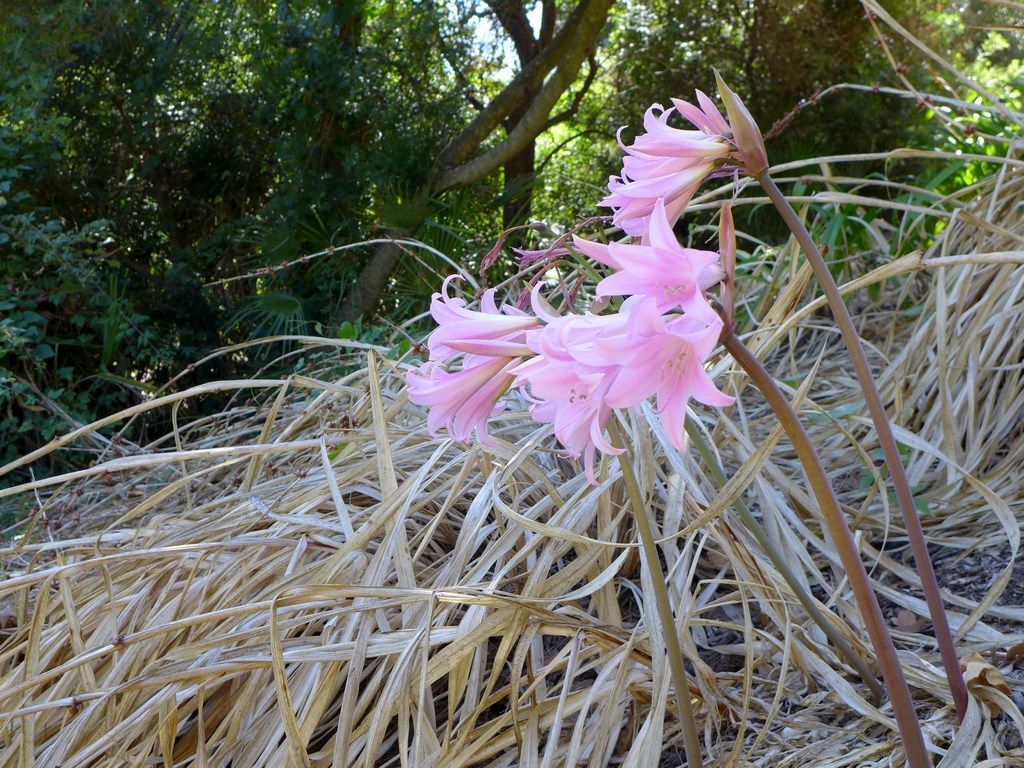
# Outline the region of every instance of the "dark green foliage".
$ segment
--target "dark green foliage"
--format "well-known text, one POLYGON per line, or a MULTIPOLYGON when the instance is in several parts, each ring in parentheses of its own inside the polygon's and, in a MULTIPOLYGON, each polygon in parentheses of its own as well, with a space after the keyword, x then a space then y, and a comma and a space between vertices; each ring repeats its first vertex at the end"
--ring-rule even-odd
MULTIPOLYGON (((499 237, 507 202, 558 229, 596 212, 603 186, 622 161, 613 137, 621 124, 635 132, 649 103, 712 88, 712 65, 724 72, 766 128, 811 94, 835 82, 890 77, 854 0, 649 2, 620 4, 598 47, 599 76, 577 105, 578 81, 555 110, 573 113, 537 142, 535 171, 520 187, 496 175, 466 188, 430 195, 439 152, 508 81, 517 53, 485 4, 473 2, 314 0, 171 0, 148 2, 56 0, 46 4, 9 0, 0 30, 0 327, 0 464, 82 423, 140 401, 150 389, 189 369, 175 385, 253 373, 283 354, 281 344, 254 347, 187 369, 219 347, 269 334, 339 332, 390 344, 401 338, 371 316, 342 327, 345 297, 373 254, 371 245, 279 267, 327 248, 401 231, 415 236, 472 270, 499 237)), ((927 111, 870 93, 842 92, 804 110, 768 145, 773 159, 895 146, 927 111)), ((450 264, 424 250, 398 263, 378 308, 391 322, 422 314, 450 264)), ((979 112, 974 134, 921 132, 917 140, 927 146, 952 140, 970 152, 1000 151, 979 135, 1002 130, 979 112)), ((980 47, 987 16, 969 17, 967 27, 946 24, 947 47, 969 38, 980 47)), ((872 212, 822 211, 821 230, 839 245, 850 230, 829 223, 872 212)), ((985 64, 1010 70, 1020 51, 1011 44, 984 49, 985 64)), ((970 163, 932 182, 944 192, 988 168, 970 163)), ((166 431, 167 424, 139 422, 131 440, 166 431)), ((921 3, 903 0, 889 9, 917 19, 921 3)), ((506 257, 488 275, 494 283, 513 269, 506 257)), ((57 460, 79 465, 88 456, 63 452, 57 460)), ((537 231, 524 230, 522 245, 536 244, 537 231)), ((574 4, 555 3, 560 23, 574 4)), ((201 407, 215 410, 221 403, 209 397, 201 407)))
MULTIPOLYGON (((219 346, 273 332, 294 332, 335 325, 339 301, 367 254, 353 251, 267 274, 265 267, 374 234, 377 227, 419 225, 429 211, 405 198, 428 182, 425 176, 464 104, 446 84, 444 55, 458 55, 459 36, 448 34, 449 45, 422 46, 422 40, 441 40, 443 16, 431 4, 382 4, 336 0, 132 3, 104 0, 84 5, 70 0, 43 11, 15 6, 2 33, 0 105, 0 464, 83 422, 138 401, 148 384, 165 381, 219 346), (263 277, 225 283, 226 278, 261 270, 263 277)), ((220 357, 180 383, 252 372, 281 351, 252 347, 248 358, 220 357)))
MULTIPOLYGON (((898 39, 882 24, 885 47, 881 45, 858 0, 694 0, 647 0, 620 6, 606 47, 608 79, 601 83, 598 98, 586 102, 572 128, 561 132, 549 145, 567 142, 551 163, 542 199, 589 213, 598 212, 595 202, 605 181, 594 169, 618 173, 621 153, 612 139, 621 126, 626 143, 641 127, 643 111, 654 102, 669 107, 671 97, 690 99, 697 88, 715 97, 713 67, 718 69, 744 100, 767 135, 770 160, 776 164, 824 155, 876 152, 915 142, 934 147, 935 131, 928 112, 911 100, 869 90, 834 87, 846 83, 901 87, 905 76, 925 93, 944 91, 938 68, 912 46, 898 39), (891 53, 900 72, 894 71, 885 49, 891 53)), ((884 4, 892 14, 908 25, 912 32, 963 69, 1014 73, 1020 81, 1021 35, 1004 34, 1002 44, 993 46, 990 26, 1020 24, 1011 10, 977 0, 948 6, 911 0, 884 4)), ((769 212, 752 227, 761 233, 785 235, 769 212)), ((853 174, 868 174, 872 167, 845 167, 853 174)), ((1003 99, 1008 95, 1005 80, 995 92, 1003 99)))
MULTIPOLYGON (((859 0, 758 0, 649 0, 622 7, 610 36, 611 78, 603 99, 582 114, 581 128, 591 133, 552 164, 583 169, 597 165, 617 174, 620 152, 611 139, 622 125, 624 142, 641 130, 643 112, 654 102, 669 107, 673 97, 691 100, 697 88, 716 98, 713 68, 717 68, 743 99, 768 137, 768 152, 773 163, 828 154, 877 151, 897 145, 920 116, 913 104, 879 94, 840 89, 819 101, 811 98, 828 87, 846 82, 860 83, 891 80, 889 64, 876 46, 859 0)), ((558 192, 562 199, 572 199, 563 191, 558 192)))

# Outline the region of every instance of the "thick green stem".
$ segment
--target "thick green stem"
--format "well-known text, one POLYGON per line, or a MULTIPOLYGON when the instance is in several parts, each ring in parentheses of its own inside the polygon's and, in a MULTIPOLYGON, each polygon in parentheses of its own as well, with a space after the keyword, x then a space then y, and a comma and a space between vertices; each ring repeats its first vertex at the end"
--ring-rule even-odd
POLYGON ((847 347, 875 429, 895 491, 925 596, 943 664, 959 719, 963 720, 967 710, 967 688, 960 668, 958 656, 925 538, 896 441, 857 331, 837 285, 810 234, 779 188, 767 173, 761 173, 758 180, 784 219, 803 250, 820 284, 847 347))
MULTIPOLYGON (((629 453, 625 451, 619 455, 619 462, 638 528, 643 556, 649 570, 654 589, 656 606, 674 684, 688 768, 700 768, 703 764, 700 748, 700 742, 690 698, 681 646, 675 627, 674 617, 656 544, 656 540, 632 465, 629 453)), ((625 442, 614 418, 608 421, 608 428, 613 444, 619 448, 624 448, 625 442)))
POLYGON ((723 337, 724 346, 760 390, 779 419, 799 458, 843 565, 877 658, 893 707, 895 718, 901 734, 908 764, 912 768, 930 768, 930 763, 911 695, 886 624, 851 532, 843 515, 837 498, 818 455, 807 433, 786 397, 758 360, 732 332, 723 337))
MULTIPOLYGON (((839 653, 857 672, 874 695, 876 704, 884 698, 883 688, 868 666, 836 628, 823 614, 804 588, 766 533, 743 502, 738 499, 732 504, 743 522, 790 588, 809 616, 833 644, 839 653)), ((726 477, 716 458, 701 433, 688 418, 684 425, 687 433, 714 479, 721 485, 725 485, 726 477)))

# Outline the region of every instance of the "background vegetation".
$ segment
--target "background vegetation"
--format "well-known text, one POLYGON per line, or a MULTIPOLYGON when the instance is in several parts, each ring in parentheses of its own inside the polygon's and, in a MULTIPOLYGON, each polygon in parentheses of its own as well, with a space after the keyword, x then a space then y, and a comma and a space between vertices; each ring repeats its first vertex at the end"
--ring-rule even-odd
MULTIPOLYGON (((342 247, 395 234, 419 240, 473 269, 506 226, 538 219, 557 229, 589 213, 619 159, 614 134, 623 125, 635 127, 648 104, 710 88, 712 65, 722 70, 766 128, 802 107, 773 131, 769 149, 774 161, 911 144, 984 154, 1004 151, 987 139, 1004 129, 997 115, 848 88, 803 101, 841 83, 934 89, 944 74, 876 32, 853 0, 685 0, 546 2, 349 2, 345 0, 168 0, 162 3, 66 0, 43 5, 14 0, 0 28, 0 357, 0 465, 99 415, 137 403, 183 370, 173 386, 248 375, 268 365, 285 366, 280 343, 205 359, 216 348, 270 334, 315 333, 386 340, 387 324, 423 312, 445 266, 437 256, 374 245, 342 247)), ((910 29, 1009 103, 1021 103, 1021 43, 1009 7, 901 0, 888 6, 910 29)), ((984 164, 966 161, 941 172, 912 165, 882 168, 888 179, 915 174, 943 194, 967 188, 987 172, 984 164)), ((84 454, 50 454, 50 470, 88 460, 84 454)), ((825 239, 840 237, 833 209, 818 222, 825 239)), ((164 433, 166 425, 137 422, 135 438, 164 433)), ((215 412, 224 402, 211 395, 199 408, 215 412)), ((14 471, 0 484, 25 479, 14 471)))
MULTIPOLYGON (((888 2, 863 18, 855 5, 732 3, 362 4, 185 0, 130 4, 55 0, 53 13, 6 4, 0 120, 2 263, 0 448, 10 456, 66 433, 0 469, 0 496, 0 765, 362 766, 681 765, 679 722, 663 650, 663 631, 679 631, 704 751, 722 765, 882 768, 904 763, 889 702, 876 699, 794 599, 793 576, 868 666, 876 656, 802 465, 771 410, 726 353, 712 359, 709 372, 736 404, 686 415, 712 450, 675 451, 648 406, 621 415, 640 500, 625 492, 624 463, 603 463, 596 488, 520 402, 492 418, 490 446, 433 437, 404 380, 422 310, 441 273, 461 267, 467 288, 502 227, 532 218, 551 225, 513 232, 507 243, 544 245, 593 207, 619 160, 613 132, 631 136, 648 101, 691 92, 717 62, 772 127, 773 174, 809 225, 845 286, 898 439, 969 686, 966 718, 954 712, 902 517, 896 514, 863 398, 804 261, 751 189, 741 192, 737 329, 798 409, 851 525, 897 647, 923 731, 943 766, 1021 764, 1024 580, 1020 548, 1024 501, 1024 305, 1020 302, 1024 200, 1019 1, 973 6, 888 2), (662 626, 650 573, 634 548, 641 509, 656 521, 676 627, 662 626), (311 331, 321 355, 276 335, 311 331), (791 553, 785 577, 769 549, 791 553)), ((725 178, 704 188, 677 234, 705 242, 706 221, 735 188, 725 178)), ((528 270, 514 274, 507 250, 483 279, 514 296, 528 270)), ((564 271, 568 289, 591 297, 592 283, 564 271)))

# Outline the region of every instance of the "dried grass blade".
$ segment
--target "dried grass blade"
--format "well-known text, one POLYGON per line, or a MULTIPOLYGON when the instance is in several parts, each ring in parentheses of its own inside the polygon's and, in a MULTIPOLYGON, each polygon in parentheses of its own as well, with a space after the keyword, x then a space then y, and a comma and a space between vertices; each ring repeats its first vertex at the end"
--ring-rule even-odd
POLYGON ((278 617, 279 600, 275 599, 270 611, 270 636, 273 676, 277 693, 277 703, 287 740, 287 748, 291 765, 303 768, 311 768, 305 743, 302 737, 302 731, 298 724, 288 680, 287 668, 284 659, 283 647, 278 617))
POLYGON ((354 535, 354 529, 350 513, 342 497, 338 483, 327 450, 325 438, 320 441, 320 458, 328 488, 338 516, 340 525, 346 541, 350 541, 354 535))

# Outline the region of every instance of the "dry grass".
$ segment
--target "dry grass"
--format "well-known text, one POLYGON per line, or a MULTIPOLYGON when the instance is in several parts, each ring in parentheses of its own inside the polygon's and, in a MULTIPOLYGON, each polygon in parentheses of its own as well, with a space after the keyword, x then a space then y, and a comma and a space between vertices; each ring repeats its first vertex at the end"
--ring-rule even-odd
MULTIPOLYGON (((66 478, 41 506, 50 514, 119 515, 104 533, 68 538, 28 537, 3 551, 0 733, 2 766, 473 766, 678 765, 676 725, 648 588, 640 572, 632 520, 612 463, 602 486, 592 489, 521 409, 499 417, 494 448, 427 437, 422 410, 406 403, 400 367, 369 349, 367 367, 336 382, 318 377, 218 383, 209 388, 261 391, 263 404, 235 411, 66 478)), ((699 412, 730 473, 746 479, 720 493, 693 456, 674 454, 644 414, 630 421, 640 481, 658 516, 707 751, 718 764, 865 766, 900 763, 894 723, 840 663, 728 506, 737 494, 754 509, 857 650, 870 658, 854 605, 794 458, 756 392, 723 360, 718 378, 740 398, 726 413, 699 412)), ((1024 608, 998 604, 1018 550, 1024 455, 1021 301, 1024 177, 1009 165, 978 202, 959 211, 933 248, 871 273, 850 290, 851 301, 863 303, 863 284, 902 274, 860 312, 906 446, 910 474, 932 514, 924 519, 939 561, 980 552, 998 553, 1007 563, 982 599, 947 593, 962 649, 1001 653, 1024 641, 1024 608), (899 296, 921 295, 917 314, 900 310, 899 296)), ((883 493, 858 487, 874 445, 838 340, 815 302, 802 299, 803 275, 783 257, 774 269, 786 277, 751 342, 783 381, 819 366, 803 408, 858 530, 879 591, 891 609, 923 614, 914 572, 905 564, 903 532, 883 493)), ((1020 751, 1008 738, 1024 721, 1011 698, 991 687, 979 693, 993 710, 973 700, 969 720, 956 729, 933 641, 903 621, 896 633, 929 742, 949 765, 1020 765, 1020 751)), ((145 406, 169 407, 191 392, 145 406)))
MULTIPOLYGON (((288 379, 218 382, 145 404, 108 422, 217 391, 238 390, 239 405, 145 447, 100 440, 93 424, 42 451, 90 440, 107 451, 98 465, 80 472, 0 492, 3 497, 37 497, 35 529, 0 551, 0 768, 114 766, 675 766, 683 760, 650 585, 641 571, 631 514, 613 461, 595 489, 521 408, 498 416, 491 448, 432 439, 425 432, 425 413, 406 399, 401 366, 374 349, 348 346, 338 354, 362 367, 337 381, 326 371, 288 379), (101 534, 46 527, 45 520, 110 521, 101 534)), ((1020 676, 1006 652, 1024 642, 1024 608, 1012 578, 1024 501, 1024 281, 1024 163, 1011 159, 999 174, 965 197, 893 214, 943 216, 948 224, 932 247, 863 275, 844 289, 858 310, 925 514, 925 527, 948 588, 945 594, 962 653, 983 651, 1005 672, 1012 687, 974 686, 967 721, 957 727, 934 642, 916 617, 926 613, 899 520, 880 486, 872 432, 839 340, 790 248, 778 255, 762 293, 747 300, 760 322, 747 338, 780 381, 807 388, 802 410, 846 507, 894 630, 928 743, 945 767, 1022 765, 1020 676), (1001 563, 981 590, 958 591, 964 566, 984 556, 1001 563)), ((731 410, 695 412, 733 480, 720 489, 695 456, 674 453, 647 411, 629 421, 638 478, 658 521, 705 750, 716 766, 890 766, 903 761, 892 714, 842 665, 730 507, 736 497, 752 508, 826 612, 861 655, 871 658, 856 608, 794 455, 759 395, 722 359, 715 378, 739 398, 731 410)), ((820 167, 835 184, 828 200, 844 200, 834 161, 820 167)))

